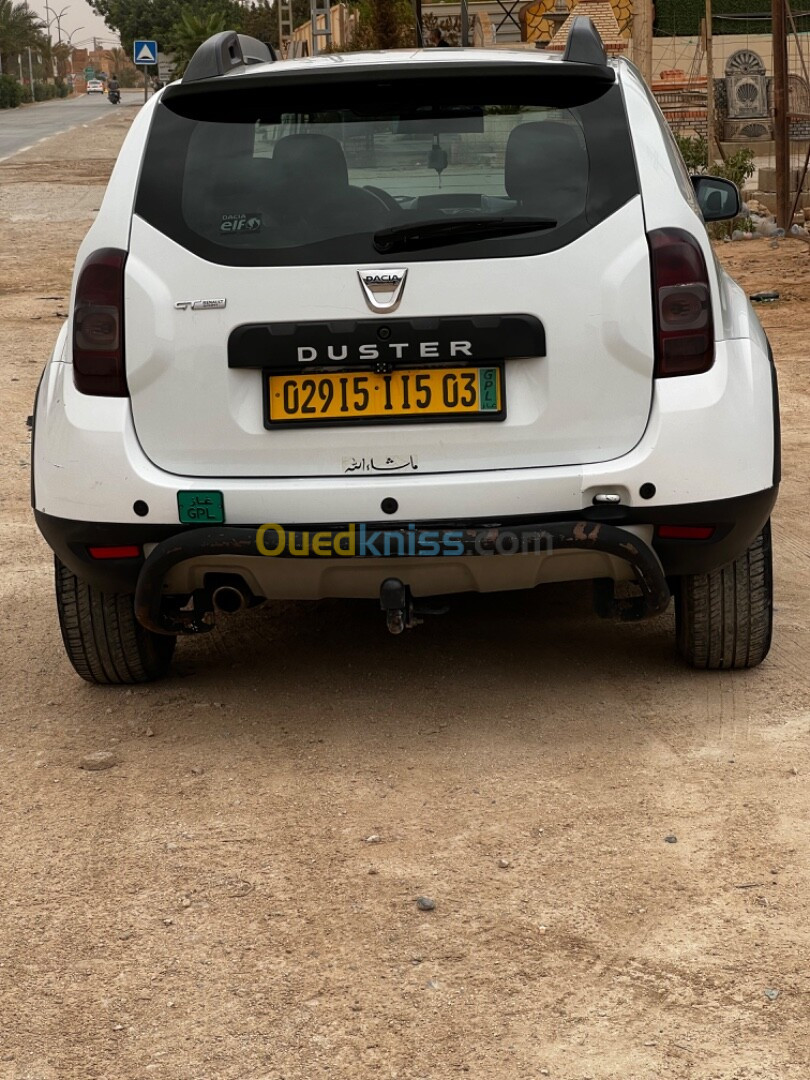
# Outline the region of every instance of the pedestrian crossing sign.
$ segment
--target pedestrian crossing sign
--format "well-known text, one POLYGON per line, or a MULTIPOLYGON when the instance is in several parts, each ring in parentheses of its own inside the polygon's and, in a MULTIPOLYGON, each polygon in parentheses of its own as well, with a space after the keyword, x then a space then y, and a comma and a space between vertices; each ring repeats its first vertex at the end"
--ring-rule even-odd
POLYGON ((153 40, 135 40, 133 49, 134 63, 139 66, 152 65, 157 64, 158 50, 157 42, 153 40))

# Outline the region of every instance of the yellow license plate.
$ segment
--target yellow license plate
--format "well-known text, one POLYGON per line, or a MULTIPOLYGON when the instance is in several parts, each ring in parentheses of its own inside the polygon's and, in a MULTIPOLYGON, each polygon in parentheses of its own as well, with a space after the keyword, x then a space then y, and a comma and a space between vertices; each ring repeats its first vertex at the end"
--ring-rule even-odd
POLYGON ((367 371, 312 374, 267 374, 267 426, 296 423, 334 423, 365 420, 376 423, 391 420, 399 422, 422 419, 500 419, 503 415, 503 378, 501 366, 490 367, 401 369, 382 374, 367 371))

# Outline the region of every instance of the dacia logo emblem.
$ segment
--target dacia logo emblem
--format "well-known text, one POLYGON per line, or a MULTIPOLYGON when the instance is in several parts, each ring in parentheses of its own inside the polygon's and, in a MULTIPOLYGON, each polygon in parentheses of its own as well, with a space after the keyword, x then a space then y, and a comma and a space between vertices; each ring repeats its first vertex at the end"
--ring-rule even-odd
POLYGON ((371 310, 380 313, 391 312, 397 308, 401 300, 408 270, 404 268, 374 267, 357 271, 363 293, 367 303, 371 310))

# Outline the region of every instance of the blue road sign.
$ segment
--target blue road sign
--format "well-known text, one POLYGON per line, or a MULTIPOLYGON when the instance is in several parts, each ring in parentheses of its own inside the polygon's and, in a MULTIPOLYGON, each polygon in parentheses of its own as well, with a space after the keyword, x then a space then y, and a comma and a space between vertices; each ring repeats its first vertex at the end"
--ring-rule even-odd
POLYGON ((152 40, 135 40, 133 50, 134 63, 139 66, 154 65, 158 63, 158 46, 156 41, 152 40))

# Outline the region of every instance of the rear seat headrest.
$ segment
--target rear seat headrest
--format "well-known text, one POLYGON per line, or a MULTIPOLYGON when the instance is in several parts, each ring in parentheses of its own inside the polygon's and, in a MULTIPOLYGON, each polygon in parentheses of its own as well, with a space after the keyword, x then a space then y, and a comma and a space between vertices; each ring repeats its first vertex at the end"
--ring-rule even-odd
POLYGON ((336 139, 321 134, 292 134, 282 138, 276 143, 273 154, 273 161, 278 167, 281 180, 309 189, 316 188, 345 188, 349 186, 348 170, 343 148, 336 139))
POLYGON ((533 203, 541 210, 545 205, 550 216, 574 216, 584 208, 588 177, 588 157, 577 131, 572 125, 555 120, 522 123, 510 132, 505 155, 505 187, 509 197, 523 203, 533 203))

